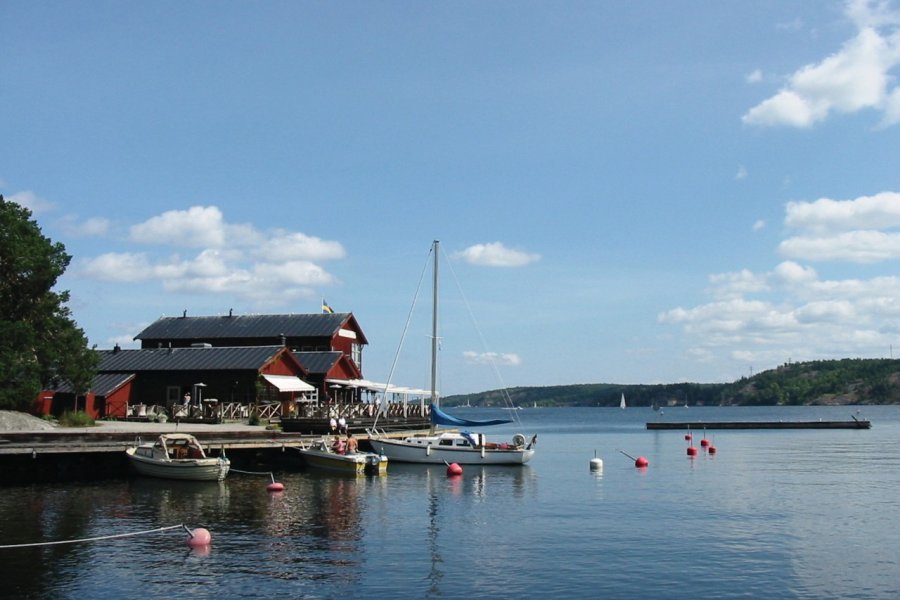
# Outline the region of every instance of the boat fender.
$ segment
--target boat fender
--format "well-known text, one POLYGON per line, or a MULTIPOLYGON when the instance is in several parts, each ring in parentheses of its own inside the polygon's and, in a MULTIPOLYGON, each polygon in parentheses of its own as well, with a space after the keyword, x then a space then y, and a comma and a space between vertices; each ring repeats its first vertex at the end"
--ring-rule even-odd
POLYGON ((431 451, 432 449, 430 444, 429 443, 426 447, 426 456, 430 456, 431 455, 431 451))
POLYGON ((526 440, 525 435, 518 433, 513 436, 512 440, 515 447, 520 448, 525 446, 526 440))
POLYGON ((485 456, 485 451, 486 453, 485 447, 483 444, 480 449, 481 457, 484 458, 485 456))

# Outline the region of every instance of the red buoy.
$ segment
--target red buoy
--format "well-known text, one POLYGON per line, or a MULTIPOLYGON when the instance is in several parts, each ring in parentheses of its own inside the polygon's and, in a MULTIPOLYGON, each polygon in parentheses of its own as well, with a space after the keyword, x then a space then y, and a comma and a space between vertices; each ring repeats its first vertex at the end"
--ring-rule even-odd
POLYGON ((635 467, 638 468, 643 468, 648 466, 649 464, 649 460, 642 456, 639 456, 635 461, 635 467))
POLYGON ((710 441, 705 438, 700 441, 701 447, 706 447, 710 446, 710 441))
POLYGON ((283 483, 277 482, 273 482, 268 484, 266 489, 270 492, 279 492, 284 490, 284 486, 283 483))
POLYGON ((689 434, 685 434, 684 439, 687 441, 691 441, 693 438, 692 434, 688 433, 689 434))
POLYGON ((687 454, 690 458, 691 457, 697 456, 698 452, 697 448, 693 446, 689 446, 687 449, 687 454))
POLYGON ((210 545, 211 541, 211 534, 206 528, 197 528, 193 530, 189 530, 189 536, 186 541, 191 548, 202 548, 210 545))
POLYGON ((711 454, 715 454, 717 451, 716 447, 712 445, 711 444, 708 448, 708 453, 711 454))
POLYGON ((453 464, 448 464, 447 469, 447 477, 453 476, 457 476, 462 475, 463 471, 462 467, 456 463, 451 463, 453 464))

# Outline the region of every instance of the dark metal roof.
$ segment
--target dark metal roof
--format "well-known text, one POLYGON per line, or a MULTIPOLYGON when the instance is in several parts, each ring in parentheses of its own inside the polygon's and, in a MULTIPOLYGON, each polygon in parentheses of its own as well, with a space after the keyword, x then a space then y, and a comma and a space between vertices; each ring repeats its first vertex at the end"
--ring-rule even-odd
POLYGON ((298 360, 307 370, 311 374, 325 375, 340 360, 343 355, 341 351, 324 351, 320 352, 294 352, 295 356, 298 360))
POLYGON ((166 371, 229 370, 258 370, 279 353, 284 350, 284 346, 246 346, 242 347, 171 348, 153 349, 126 349, 101 351, 101 362, 98 371, 106 373, 113 372, 166 371))
MULTIPOLYGON (((107 396, 135 377, 135 373, 102 373, 95 376, 92 381, 90 388, 91 392, 98 396, 107 396)), ((58 393, 74 393, 74 389, 69 382, 64 382, 52 390, 58 393)))
POLYGON ((134 339, 139 340, 210 340, 224 338, 269 338, 276 340, 282 335, 293 338, 298 337, 330 337, 336 334, 347 320, 352 318, 352 313, 316 314, 250 315, 185 317, 162 317, 139 333, 134 339))

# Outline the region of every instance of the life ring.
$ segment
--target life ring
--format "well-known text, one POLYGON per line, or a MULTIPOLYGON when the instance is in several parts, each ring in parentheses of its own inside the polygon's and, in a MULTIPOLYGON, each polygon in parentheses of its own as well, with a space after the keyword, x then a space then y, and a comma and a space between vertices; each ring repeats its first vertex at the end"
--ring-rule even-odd
POLYGON ((513 436, 512 440, 515 447, 525 447, 526 439, 524 435, 520 433, 518 433, 513 436))

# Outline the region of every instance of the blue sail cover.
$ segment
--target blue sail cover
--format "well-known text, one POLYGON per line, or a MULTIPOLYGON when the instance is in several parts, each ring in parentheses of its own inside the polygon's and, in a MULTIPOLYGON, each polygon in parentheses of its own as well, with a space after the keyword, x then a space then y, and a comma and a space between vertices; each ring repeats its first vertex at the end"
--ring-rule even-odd
POLYGON ((500 419, 481 421, 471 420, 454 417, 444 412, 436 405, 431 403, 431 420, 433 425, 469 427, 481 427, 504 424, 512 422, 511 420, 505 419, 500 419))

